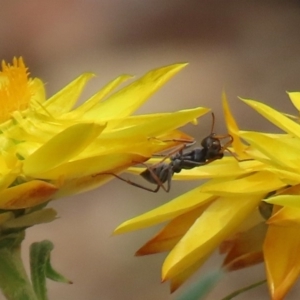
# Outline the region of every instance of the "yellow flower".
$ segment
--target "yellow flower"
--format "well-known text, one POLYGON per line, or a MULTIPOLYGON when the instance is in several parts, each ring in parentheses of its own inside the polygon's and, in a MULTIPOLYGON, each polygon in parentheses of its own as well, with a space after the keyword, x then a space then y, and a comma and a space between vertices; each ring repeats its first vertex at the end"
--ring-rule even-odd
POLYGON ((113 178, 109 173, 118 173, 135 164, 145 162, 155 153, 176 146, 178 142, 164 142, 164 140, 183 139, 194 140, 176 129, 206 113, 209 109, 197 108, 170 113, 166 113, 132 116, 136 109, 173 76, 187 64, 176 64, 152 70, 119 90, 114 91, 124 82, 133 77, 129 75, 122 75, 111 81, 94 95, 79 106, 74 106, 87 83, 94 75, 90 73, 82 74, 49 99, 45 98, 44 83, 39 79, 30 77, 22 59, 14 59, 12 65, 2 62, 2 70, 0 74, 0 201, 0 209, 5 211, 0 216, 0 224, 10 227, 26 227, 36 223, 49 221, 55 219, 55 212, 50 209, 44 209, 39 212, 36 211, 36 206, 61 197, 95 188, 113 178), (21 213, 23 219, 10 211, 27 208, 26 214, 21 213))
MULTIPOLYGON (((240 131, 230 111, 225 95, 223 97, 223 106, 229 134, 234 138, 230 155, 206 165, 176 174, 173 179, 195 180, 200 179, 211 179, 200 186, 159 207, 123 223, 114 232, 121 233, 144 228, 166 221, 170 221, 160 232, 136 252, 138 256, 166 251, 170 251, 162 267, 162 280, 171 280, 171 291, 175 290, 200 267, 216 248, 220 247, 220 252, 226 254, 222 268, 227 271, 236 270, 262 262, 266 264, 266 274, 272 299, 276 300, 283 299, 300 274, 300 261, 299 256, 300 242, 300 125, 297 118, 286 115, 258 101, 241 99, 284 132, 279 134, 248 131, 240 131)), ((288 93, 294 106, 300 111, 300 93, 288 93)))

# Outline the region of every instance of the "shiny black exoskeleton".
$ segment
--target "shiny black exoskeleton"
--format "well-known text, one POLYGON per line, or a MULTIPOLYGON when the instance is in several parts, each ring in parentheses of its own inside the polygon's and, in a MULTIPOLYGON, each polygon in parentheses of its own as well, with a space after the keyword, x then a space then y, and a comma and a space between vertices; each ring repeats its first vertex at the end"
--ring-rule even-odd
POLYGON ((209 163, 215 160, 220 159, 224 156, 224 151, 228 145, 232 142, 232 137, 229 135, 219 137, 212 133, 201 141, 201 146, 204 148, 198 148, 186 152, 180 151, 174 155, 170 157, 170 163, 162 163, 149 167, 144 171, 140 174, 143 178, 149 182, 157 185, 156 189, 150 189, 135 183, 131 182, 130 183, 138 187, 145 189, 149 191, 156 192, 162 187, 166 192, 169 192, 171 185, 171 180, 174 173, 178 173, 185 169, 190 169, 204 165, 209 163), (222 146, 220 140, 226 138, 230 138, 230 141, 225 145, 227 146, 222 146), (167 188, 163 184, 167 182, 167 188))

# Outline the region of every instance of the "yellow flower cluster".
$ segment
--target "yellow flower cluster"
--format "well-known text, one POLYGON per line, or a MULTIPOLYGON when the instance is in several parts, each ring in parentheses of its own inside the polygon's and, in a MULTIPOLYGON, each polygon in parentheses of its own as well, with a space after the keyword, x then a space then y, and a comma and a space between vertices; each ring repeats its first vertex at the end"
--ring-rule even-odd
MULTIPOLYGON (((76 102, 87 83, 94 75, 90 73, 82 74, 57 93, 47 100, 43 82, 37 78, 30 78, 22 58, 15 58, 11 65, 3 62, 0 76, 0 210, 8 210, 27 209, 64 196, 96 188, 113 177, 107 173, 116 174, 135 164, 147 161, 153 154, 178 144, 174 139, 193 139, 176 129, 206 113, 208 109, 198 108, 170 113, 162 113, 131 116, 140 106, 172 77, 187 64, 175 64, 150 71, 143 76, 121 88, 118 87, 133 76, 122 75, 113 80, 80 105, 76 106, 76 102)), ((0 224, 15 216, 11 213, 4 215, 0 215, 0 224)), ((25 226, 33 224, 29 222, 25 226)))
MULTIPOLYGON (((299 256, 300 244, 300 126, 297 118, 283 114, 260 102, 252 100, 242 100, 251 107, 282 130, 281 134, 244 131, 240 131, 229 109, 225 94, 223 94, 223 105, 228 131, 234 140, 230 149, 231 154, 210 164, 189 170, 185 170, 173 177, 177 179, 211 179, 200 186, 159 207, 123 223, 114 232, 118 234, 147 227, 163 222, 170 221, 159 233, 138 250, 137 255, 144 255, 166 251, 170 251, 162 267, 162 280, 171 280, 171 291, 175 290, 200 267, 218 246, 221 253, 226 254, 222 270, 229 271, 240 269, 264 261, 271 296, 273 300, 283 299, 300 274, 300 260, 299 256)), ((289 93, 290 98, 296 108, 300 111, 300 93, 289 93)))

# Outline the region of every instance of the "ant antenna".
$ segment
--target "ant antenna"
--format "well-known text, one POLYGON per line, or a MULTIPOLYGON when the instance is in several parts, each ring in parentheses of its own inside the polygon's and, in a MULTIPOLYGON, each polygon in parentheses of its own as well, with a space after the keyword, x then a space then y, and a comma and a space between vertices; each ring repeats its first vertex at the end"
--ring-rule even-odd
POLYGON ((215 120, 215 116, 213 112, 211 113, 212 117, 212 121, 211 134, 212 134, 214 130, 215 120))

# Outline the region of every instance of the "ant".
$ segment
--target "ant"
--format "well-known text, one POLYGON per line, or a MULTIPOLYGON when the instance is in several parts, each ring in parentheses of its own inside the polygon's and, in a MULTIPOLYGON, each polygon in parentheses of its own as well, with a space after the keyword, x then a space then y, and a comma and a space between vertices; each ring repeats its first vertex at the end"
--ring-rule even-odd
MULTIPOLYGON (((224 152, 233 143, 233 137, 229 134, 221 136, 216 135, 213 131, 215 120, 214 112, 212 115, 212 126, 210 134, 202 140, 201 144, 202 148, 197 148, 183 153, 183 149, 190 146, 195 143, 185 144, 175 151, 178 153, 171 155, 173 154, 166 155, 162 161, 157 164, 150 166, 144 165, 148 168, 139 174, 150 183, 157 185, 155 189, 152 189, 123 178, 117 174, 111 173, 104 173, 106 174, 114 176, 119 179, 132 185, 154 193, 158 192, 161 187, 166 192, 170 192, 172 176, 176 173, 180 173, 184 169, 191 169, 211 163, 215 160, 223 158, 224 152), (231 139, 224 145, 221 144, 221 139, 231 139), (171 159, 169 163, 164 162, 167 158, 171 159), (168 183, 166 188, 163 183, 168 183)), ((177 142, 182 140, 173 140, 177 142)))

